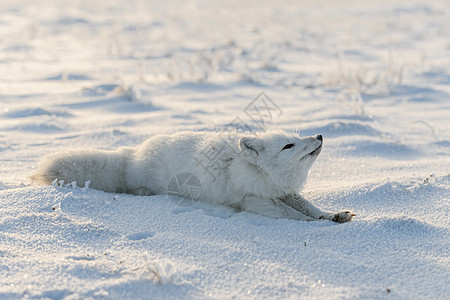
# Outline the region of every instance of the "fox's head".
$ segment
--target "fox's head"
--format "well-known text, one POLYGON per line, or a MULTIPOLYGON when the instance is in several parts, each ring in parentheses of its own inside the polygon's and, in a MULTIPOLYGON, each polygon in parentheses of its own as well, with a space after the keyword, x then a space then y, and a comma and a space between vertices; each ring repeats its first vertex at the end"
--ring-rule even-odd
POLYGON ((305 182, 310 168, 320 152, 323 140, 321 135, 303 138, 294 133, 277 131, 275 132, 266 132, 261 134, 244 136, 239 141, 239 146, 241 153, 240 161, 244 161, 243 172, 247 174, 246 181, 253 193, 258 194, 256 190, 264 191, 271 194, 265 196, 282 196, 279 194, 292 193, 297 192, 305 182))

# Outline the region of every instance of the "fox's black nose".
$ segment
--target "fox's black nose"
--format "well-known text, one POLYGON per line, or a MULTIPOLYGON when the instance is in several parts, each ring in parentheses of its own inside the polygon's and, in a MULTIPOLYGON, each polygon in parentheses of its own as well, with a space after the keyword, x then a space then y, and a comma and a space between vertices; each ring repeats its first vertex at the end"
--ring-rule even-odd
POLYGON ((317 135, 316 138, 321 141, 323 141, 323 139, 322 135, 317 135))

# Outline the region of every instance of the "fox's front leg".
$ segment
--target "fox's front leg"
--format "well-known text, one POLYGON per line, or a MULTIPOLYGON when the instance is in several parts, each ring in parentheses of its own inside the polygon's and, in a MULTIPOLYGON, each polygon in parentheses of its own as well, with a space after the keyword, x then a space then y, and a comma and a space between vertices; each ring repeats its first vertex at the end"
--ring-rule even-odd
POLYGON ((240 210, 247 211, 255 213, 274 218, 285 219, 291 219, 303 221, 314 221, 315 219, 297 210, 278 199, 261 198, 252 196, 248 196, 240 201, 238 205, 236 205, 240 210))
POLYGON ((326 220, 330 220, 334 222, 343 223, 351 221, 354 216, 357 216, 351 212, 346 210, 334 213, 330 212, 325 212, 316 207, 303 197, 299 195, 290 195, 282 199, 282 201, 291 207, 305 215, 317 220, 325 219, 326 220))
POLYGON ((320 217, 319 218, 319 219, 323 219, 330 220, 334 222, 343 223, 351 221, 356 214, 355 214, 350 211, 344 211, 346 210, 335 213, 329 213, 327 216, 326 214, 320 217))

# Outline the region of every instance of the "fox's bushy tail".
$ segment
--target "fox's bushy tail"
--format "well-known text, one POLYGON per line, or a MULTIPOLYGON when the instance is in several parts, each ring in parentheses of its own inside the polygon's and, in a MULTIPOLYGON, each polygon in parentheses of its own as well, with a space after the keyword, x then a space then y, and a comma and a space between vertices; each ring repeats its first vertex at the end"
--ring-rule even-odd
POLYGON ((67 185, 75 182, 78 186, 83 187, 88 183, 90 187, 108 192, 116 192, 118 193, 127 192, 126 176, 126 172, 129 162, 128 155, 123 151, 110 151, 93 150, 89 151, 75 151, 59 153, 46 157, 40 164, 30 177, 33 182, 45 185, 50 184, 57 179, 57 182, 63 181, 67 185))

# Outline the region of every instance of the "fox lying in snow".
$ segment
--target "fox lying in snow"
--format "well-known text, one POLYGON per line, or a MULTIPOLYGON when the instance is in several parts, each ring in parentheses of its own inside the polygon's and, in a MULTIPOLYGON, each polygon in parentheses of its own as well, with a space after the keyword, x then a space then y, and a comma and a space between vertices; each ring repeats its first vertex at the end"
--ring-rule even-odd
MULTIPOLYGON (((299 191, 306 180, 307 173, 322 149, 322 135, 300 138, 297 134, 280 131, 272 131, 257 134, 222 132, 183 132, 155 135, 137 147, 125 147, 112 151, 93 150, 89 151, 83 150, 61 153, 47 157, 30 178, 36 183, 49 184, 56 180, 62 180, 67 183, 75 182, 82 187, 89 181, 92 188, 108 192, 146 195, 167 194, 168 184, 177 174, 187 173, 197 177, 201 187, 201 192, 195 200, 228 206, 238 210, 251 212, 275 218, 284 218, 309 221, 324 219, 341 223, 351 221, 354 215, 350 211, 324 212, 299 195, 299 191)), ((180 196, 193 198, 189 190, 184 190, 180 196)))

